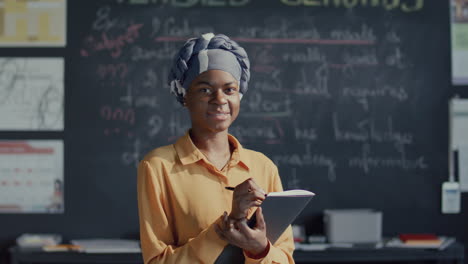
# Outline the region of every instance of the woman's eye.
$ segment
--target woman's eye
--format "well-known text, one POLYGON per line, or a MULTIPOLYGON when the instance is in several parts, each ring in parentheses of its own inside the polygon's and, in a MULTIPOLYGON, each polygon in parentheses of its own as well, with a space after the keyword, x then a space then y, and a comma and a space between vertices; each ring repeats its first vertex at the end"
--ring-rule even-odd
POLYGON ((202 88, 198 90, 200 91, 199 92, 207 94, 211 93, 211 90, 207 88, 202 88))
POLYGON ((230 87, 232 88, 228 88, 227 87, 226 92, 230 94, 235 92, 238 90, 235 88, 230 87))

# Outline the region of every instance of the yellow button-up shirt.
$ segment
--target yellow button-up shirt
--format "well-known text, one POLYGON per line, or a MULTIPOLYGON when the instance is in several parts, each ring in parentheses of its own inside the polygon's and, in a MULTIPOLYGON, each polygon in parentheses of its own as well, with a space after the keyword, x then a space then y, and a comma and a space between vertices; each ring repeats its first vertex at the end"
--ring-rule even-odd
MULTIPOLYGON (((230 212, 233 192, 225 189, 226 186, 235 186, 252 177, 258 185, 267 192, 283 191, 277 168, 271 160, 261 153, 243 148, 234 136, 229 135, 229 142, 234 148, 230 161, 221 171, 211 164, 197 147, 193 143, 188 132, 174 144, 158 148, 148 153, 139 164, 138 171, 138 199, 140 226, 140 236, 144 263, 214 263, 217 258, 227 244, 216 234, 214 225, 218 223, 224 211, 230 212)), ((291 227, 290 226, 270 249, 268 255, 261 259, 252 259, 245 255, 245 263, 294 263, 292 256, 294 245, 291 227)))

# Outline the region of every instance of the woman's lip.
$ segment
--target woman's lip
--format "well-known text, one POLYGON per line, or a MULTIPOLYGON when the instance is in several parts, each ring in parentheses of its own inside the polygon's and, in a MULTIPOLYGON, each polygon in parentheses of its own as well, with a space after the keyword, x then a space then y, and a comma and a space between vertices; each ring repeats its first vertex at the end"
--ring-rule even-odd
POLYGON ((208 115, 226 115, 230 114, 230 112, 208 112, 208 115))
POLYGON ((229 118, 230 114, 231 113, 221 112, 208 112, 208 118, 216 120, 222 120, 220 121, 227 120, 229 118))

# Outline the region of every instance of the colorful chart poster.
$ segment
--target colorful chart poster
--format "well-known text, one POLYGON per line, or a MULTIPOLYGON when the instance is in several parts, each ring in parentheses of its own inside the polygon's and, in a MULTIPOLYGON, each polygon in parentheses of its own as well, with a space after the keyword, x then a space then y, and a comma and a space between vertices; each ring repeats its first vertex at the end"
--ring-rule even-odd
POLYGON ((64 129, 64 62, 63 58, 0 58, 0 130, 5 130, 9 131, 24 130, 58 131, 64 129))
POLYGON ((0 46, 28 47, 47 46, 57 47, 58 46, 65 46, 66 42, 66 0, 0 0, 0 46))
POLYGON ((63 213, 64 209, 63 188, 64 184, 63 169, 63 142, 60 140, 50 140, 6 141, 2 140, 0 143, 0 213, 63 213))
POLYGON ((464 85, 468 84, 468 0, 451 0, 451 21, 452 65, 452 83, 455 85, 464 85))

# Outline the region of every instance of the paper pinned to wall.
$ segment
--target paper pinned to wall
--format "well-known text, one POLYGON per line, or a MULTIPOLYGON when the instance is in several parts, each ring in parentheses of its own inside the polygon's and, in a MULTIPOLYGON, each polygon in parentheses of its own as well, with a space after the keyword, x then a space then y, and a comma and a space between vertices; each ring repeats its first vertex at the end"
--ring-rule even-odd
POLYGON ((63 47, 66 43, 66 0, 24 0, 20 1, 14 0, 4 0, 0 2, 0 47, 8 46, 19 47, 35 47, 40 46, 63 47))
POLYGON ((0 213, 63 213, 64 209, 63 188, 63 141, 59 140, 29 140, 25 141, 13 140, 2 140, 0 143, 0 213))
POLYGON ((64 58, 0 58, 0 121, 0 130, 36 130, 59 131, 64 129, 64 58))
MULTIPOLYGON (((454 179, 460 181, 460 188, 462 192, 468 192, 468 99, 453 98, 450 103, 450 151, 458 150, 458 175, 459 179, 454 179)), ((450 155, 450 161, 451 175, 455 171, 453 167, 453 157, 454 156, 450 155)))
POLYGON ((468 192, 468 145, 464 145, 459 147, 458 154, 459 159, 458 166, 460 189, 463 192, 468 192))
POLYGON ((468 99, 455 98, 451 100, 451 109, 450 113, 451 117, 451 149, 453 150, 460 146, 464 145, 468 145, 468 99))
POLYGON ((468 32, 468 0, 450 0, 451 12, 451 42, 452 46, 451 50, 452 54, 452 83, 455 85, 463 85, 468 84, 468 42, 466 39, 468 32))

